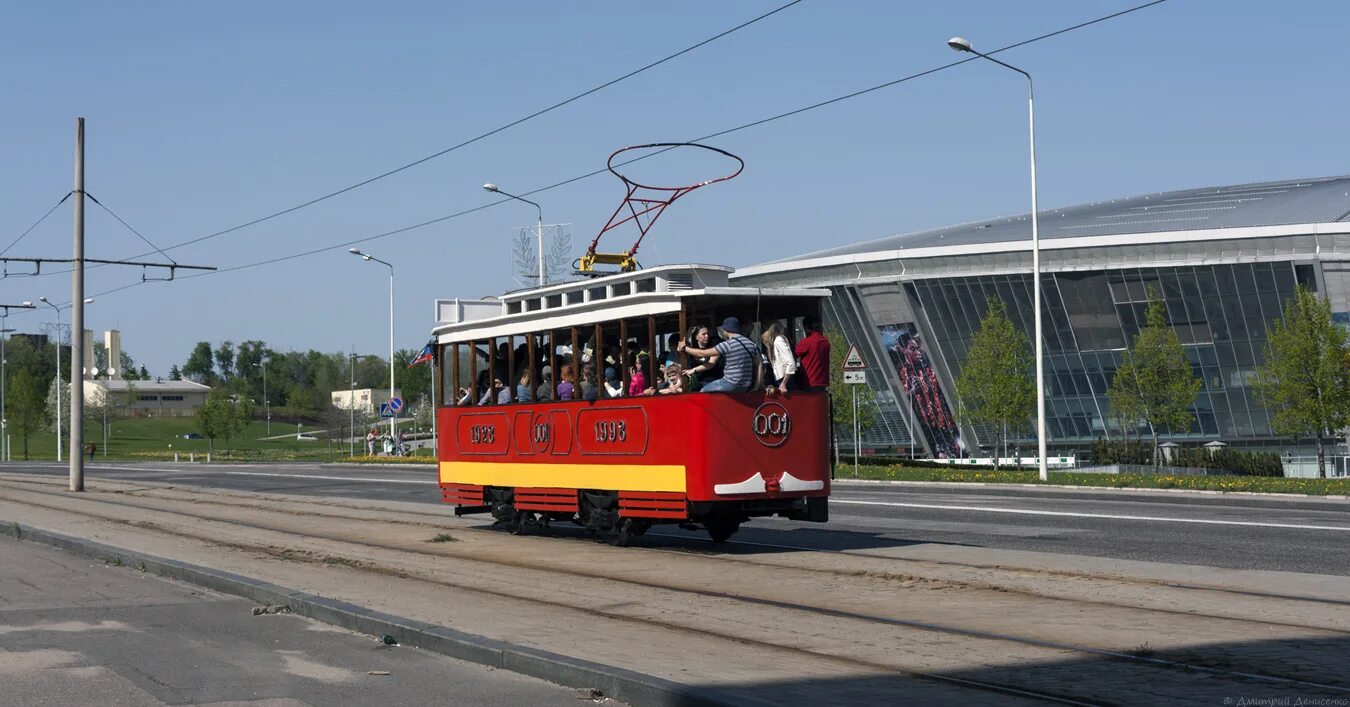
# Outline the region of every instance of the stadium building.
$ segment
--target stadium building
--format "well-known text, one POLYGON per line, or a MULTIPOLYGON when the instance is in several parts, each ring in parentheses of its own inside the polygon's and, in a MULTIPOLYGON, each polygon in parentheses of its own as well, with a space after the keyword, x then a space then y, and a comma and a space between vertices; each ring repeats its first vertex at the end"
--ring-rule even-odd
MULTIPOLYGON (((1202 384, 1190 429, 1163 432, 1164 439, 1188 445, 1217 441, 1243 448, 1281 447, 1293 442, 1273 434, 1269 415, 1252 385, 1263 361, 1268 323, 1278 317, 1299 282, 1328 297, 1336 322, 1350 328, 1350 175, 1158 193, 1040 212, 1047 432, 1049 448, 1062 454, 1126 432, 1110 412, 1105 392, 1128 344, 1142 325, 1149 291, 1157 292, 1202 384)), ((832 289, 825 322, 861 347, 880 408, 877 421, 864 435, 863 447, 878 452, 935 456, 986 456, 995 440, 992 431, 962 424, 953 413, 958 409, 954 383, 990 296, 1002 299, 1013 322, 1030 336, 1033 330, 1029 215, 1018 215, 889 237, 741 269, 732 278, 737 286, 797 285, 832 289)), ((1023 447, 1034 443, 1034 427, 1009 432, 1023 447)))

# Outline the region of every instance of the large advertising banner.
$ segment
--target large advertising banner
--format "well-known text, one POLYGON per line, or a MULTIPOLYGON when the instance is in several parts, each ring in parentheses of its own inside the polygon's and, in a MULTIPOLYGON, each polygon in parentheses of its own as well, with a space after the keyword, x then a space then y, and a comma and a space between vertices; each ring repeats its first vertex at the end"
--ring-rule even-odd
POLYGON ((937 458, 944 459, 966 457, 968 453, 941 388, 929 355, 914 323, 898 323, 878 326, 881 341, 895 367, 911 405, 914 420, 937 458))

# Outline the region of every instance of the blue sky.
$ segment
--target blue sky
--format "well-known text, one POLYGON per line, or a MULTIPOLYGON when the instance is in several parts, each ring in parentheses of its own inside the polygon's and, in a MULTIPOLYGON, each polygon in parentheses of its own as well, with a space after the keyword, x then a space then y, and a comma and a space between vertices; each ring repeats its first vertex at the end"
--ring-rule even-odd
MULTIPOLYGON (((87 117, 87 190, 161 247, 194 238, 288 207, 434 152, 640 66, 775 7, 779 2, 590 2, 7 3, 1 10, 0 248, 6 245, 70 189, 74 118, 87 117)), ((158 375, 186 359, 194 341, 259 338, 279 349, 387 351, 386 271, 345 254, 347 242, 490 202, 483 181, 520 193, 601 167, 612 149, 634 143, 686 140, 948 62, 947 37, 961 34, 987 50, 1133 5, 1081 0, 908 2, 808 0, 767 20, 558 111, 365 188, 263 224, 170 252, 180 262, 230 267, 330 245, 335 250, 279 264, 170 283, 149 284, 101 297, 87 311, 90 329, 121 328, 125 348, 158 375)), ((1348 173, 1346 56, 1333 39, 1350 21, 1350 5, 1338 2, 1171 2, 1002 55, 1035 75, 1042 209, 1156 190, 1348 173)), ((747 167, 738 179, 691 194, 664 214, 641 253, 644 264, 697 261, 744 265, 865 239, 1027 210, 1025 87, 1018 76, 985 62, 966 65, 810 113, 709 141, 744 157, 747 167)), ((535 218, 526 204, 509 204, 360 246, 398 267, 398 347, 417 348, 427 339, 435 297, 479 297, 513 288, 509 241, 535 218)), ((538 195, 547 221, 570 223, 577 255, 623 196, 619 181, 604 175, 538 195)), ((144 253, 146 246, 91 203, 87 225, 88 256, 115 258, 144 253)), ((7 255, 69 257, 71 216, 63 206, 7 255)), ((0 302, 71 297, 68 275, 0 280, 0 302)), ((105 268, 89 272, 87 290, 93 294, 140 280, 136 270, 105 268)), ((686 175, 721 165, 674 159, 644 165, 645 176, 686 175)), ((53 317, 50 312, 11 316, 9 325, 31 332, 53 317)), ((626 232, 603 244, 623 249, 633 238, 626 232)))

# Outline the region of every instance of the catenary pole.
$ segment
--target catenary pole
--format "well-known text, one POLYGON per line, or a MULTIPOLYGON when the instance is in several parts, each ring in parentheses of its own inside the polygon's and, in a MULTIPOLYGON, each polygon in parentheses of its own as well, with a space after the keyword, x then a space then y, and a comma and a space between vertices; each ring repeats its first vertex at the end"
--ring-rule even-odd
POLYGON ((352 379, 347 383, 352 387, 347 392, 347 431, 350 435, 347 440, 347 456, 356 456, 356 349, 355 345, 351 349, 351 355, 347 357, 347 374, 352 379))
MULTIPOLYGON (((389 268, 390 299, 389 303, 390 319, 390 346, 389 350, 390 384, 390 400, 392 409, 392 401, 395 396, 395 364, 394 357, 395 335, 395 321, 394 316, 395 308, 395 290, 394 269, 391 264, 386 263, 389 268)), ((397 449, 397 412, 391 409, 390 428, 390 438, 394 448, 394 453, 398 454, 401 450, 397 449)))
POLYGON ((84 470, 81 449, 83 445, 83 374, 79 385, 74 384, 75 373, 82 370, 84 318, 84 151, 85 119, 80 116, 77 120, 74 174, 72 292, 71 306, 72 310, 70 368, 72 375, 70 406, 69 490, 77 493, 84 490, 84 470))

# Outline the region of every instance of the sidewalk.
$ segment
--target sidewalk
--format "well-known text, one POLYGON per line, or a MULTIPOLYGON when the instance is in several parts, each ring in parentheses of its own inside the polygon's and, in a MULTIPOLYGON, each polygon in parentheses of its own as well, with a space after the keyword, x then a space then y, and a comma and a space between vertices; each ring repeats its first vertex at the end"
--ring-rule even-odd
POLYGON ((575 690, 406 647, 385 645, 367 637, 293 615, 252 615, 254 603, 148 575, 131 568, 113 566, 40 545, 3 538, 0 549, 0 655, 0 703, 38 706, 88 704, 146 705, 228 703, 240 704, 263 700, 272 704, 355 705, 578 705, 575 690))

